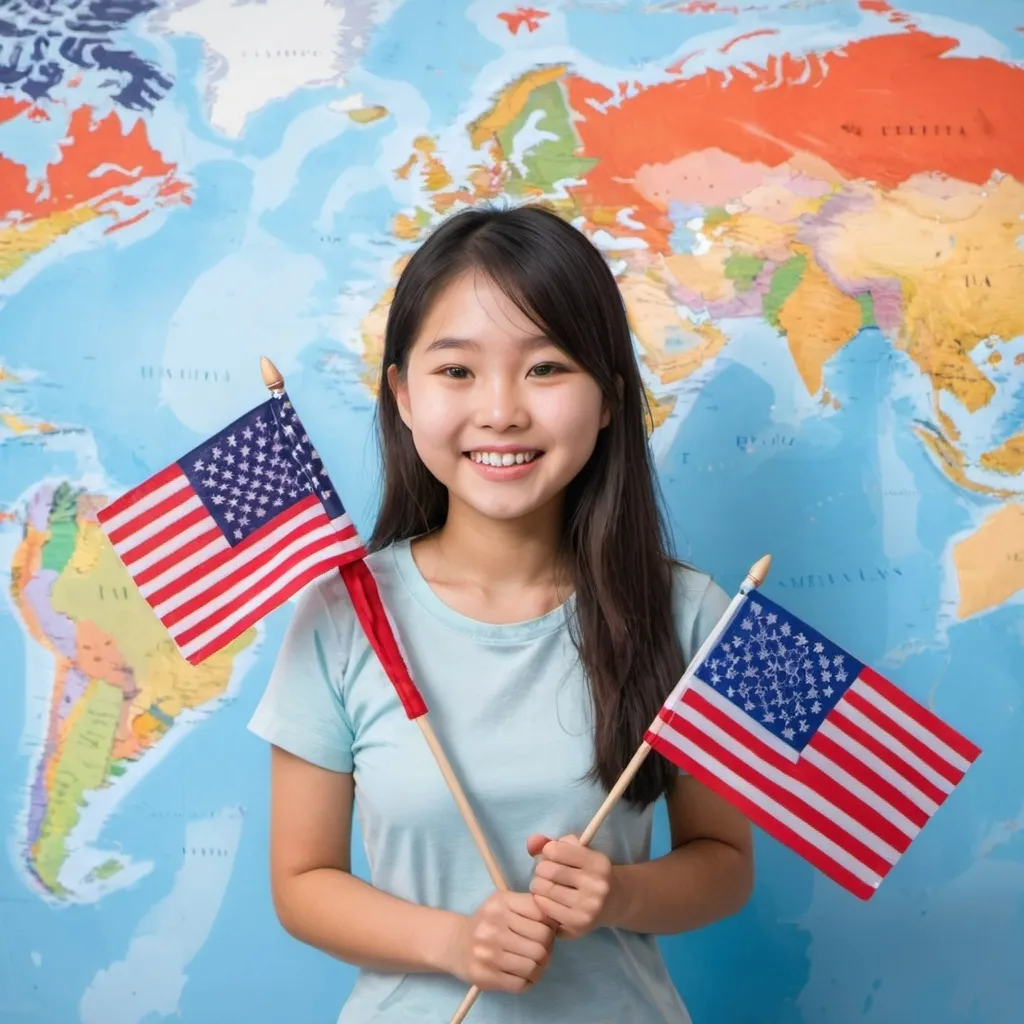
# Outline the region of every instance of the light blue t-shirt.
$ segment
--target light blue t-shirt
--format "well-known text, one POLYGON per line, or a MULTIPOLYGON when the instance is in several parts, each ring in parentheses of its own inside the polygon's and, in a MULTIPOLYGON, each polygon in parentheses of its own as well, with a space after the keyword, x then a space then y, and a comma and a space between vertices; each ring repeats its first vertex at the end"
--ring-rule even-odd
MULTIPOLYGON (((525 842, 533 831, 553 837, 582 832, 604 799, 604 790, 584 779, 592 763, 591 715, 585 679, 567 629, 567 604, 531 621, 498 625, 474 620, 445 605, 422 576, 406 541, 367 557, 437 733, 511 889, 526 892, 534 867, 525 842)), ((301 595, 265 693, 249 724, 253 733, 325 769, 354 773, 357 817, 365 844, 372 885, 406 900, 469 914, 494 890, 492 882, 418 726, 409 720, 360 628, 341 578, 336 574, 310 585, 301 595)), ((523 994, 482 992, 471 1012, 473 1024, 684 1024, 691 1020, 671 981, 653 936, 604 928, 576 940, 556 940, 548 970, 539 983, 523 994)), ((439 1024, 450 1019, 467 991, 465 983, 448 975, 360 972, 338 1024, 439 1024)), ((726 609, 729 598, 706 574, 680 568, 674 584, 675 622, 687 661, 726 609)), ((618 864, 649 859, 652 807, 638 812, 620 799, 591 843, 618 864)))

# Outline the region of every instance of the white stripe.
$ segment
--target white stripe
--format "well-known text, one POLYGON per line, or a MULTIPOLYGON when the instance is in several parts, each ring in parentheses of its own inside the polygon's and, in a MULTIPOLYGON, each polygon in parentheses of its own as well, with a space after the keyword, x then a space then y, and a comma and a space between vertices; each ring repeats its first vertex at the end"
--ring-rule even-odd
MULTIPOLYGON (((273 580, 273 585, 259 592, 241 607, 223 618, 218 620, 211 628, 181 647, 182 654, 187 658, 193 653, 203 648, 219 635, 226 632, 255 608, 259 606, 287 587, 290 582, 318 563, 323 562, 325 572, 331 568, 340 553, 340 545, 336 544, 308 556, 301 562, 273 580)), ((179 631, 176 626, 171 635, 177 635, 179 631)), ((209 609, 203 609, 204 614, 209 609)))
POLYGON ((843 699, 836 706, 833 713, 845 717, 873 737, 899 757, 906 764, 927 779, 937 788, 947 793, 952 792, 954 784, 945 778, 897 739, 859 710, 843 699))
POLYGON ((153 553, 154 557, 139 560, 135 567, 135 572, 140 572, 170 553, 176 548, 180 548, 202 534, 209 533, 211 538, 209 542, 188 556, 171 564, 165 571, 148 582, 139 587, 141 593, 147 598, 152 594, 156 593, 169 583, 188 574, 192 569, 231 547, 214 523, 203 521, 186 530, 174 541, 162 546, 153 553))
POLYGON ((882 878, 847 851, 812 827, 808 823, 779 804, 746 779, 738 775, 709 754, 678 733, 666 723, 658 734, 710 771, 713 776, 744 796, 802 838, 825 853, 833 860, 873 888, 877 888, 882 878))
POLYGON ((814 766, 879 813, 911 840, 920 832, 920 827, 891 805, 875 791, 847 772, 829 758, 812 746, 806 746, 801 757, 814 766))
MULTIPOLYGON (((290 519, 280 523, 256 543, 239 551, 225 562, 182 589, 177 591, 154 609, 161 620, 166 614, 200 594, 206 592, 209 588, 249 563, 260 558, 263 553, 283 539, 297 533, 296 540, 302 541, 306 533, 299 529, 312 520, 322 520, 318 530, 331 532, 329 525, 322 524, 325 519, 321 503, 316 502, 290 519)), ((289 544, 284 550, 284 555, 295 548, 289 544)))
POLYGON ((720 694, 712 687, 698 679, 693 682, 690 688, 723 714, 771 748, 774 752, 794 764, 799 761, 799 753, 750 717, 729 700, 720 694))
POLYGON ((678 711, 679 716, 690 722, 702 735, 706 735, 737 756, 757 772, 817 810, 840 828, 876 853, 891 864, 896 863, 901 853, 842 809, 804 783, 791 777, 785 772, 765 761, 741 741, 732 736, 694 707, 684 704, 678 711))
POLYGON ((158 534, 182 518, 195 509, 203 507, 199 497, 193 494, 180 504, 170 509, 160 516, 119 540, 113 546, 129 570, 133 570, 138 561, 127 561, 125 555, 143 542, 158 534))
POLYGON ((177 491, 190 485, 187 477, 181 473, 149 494, 134 502, 104 523, 104 530, 109 533, 118 529, 155 506, 177 491))
POLYGON ((938 736, 887 699, 862 677, 858 677, 849 690, 859 695, 871 703, 884 714, 926 745, 951 766, 964 773, 970 768, 971 762, 949 746, 938 736))
MULTIPOLYGON (((284 547, 265 562, 247 565, 245 574, 223 592, 203 601, 198 608, 170 626, 169 631, 176 637, 209 617, 220 609, 229 604, 258 581, 272 579, 274 574, 285 562, 306 550, 311 545, 323 539, 331 539, 332 543, 324 551, 334 551, 339 546, 328 524, 322 524, 295 537, 284 547)), ((239 567, 229 562, 203 578, 195 586, 201 584, 204 590, 213 589, 225 576, 233 574, 239 567)), ((176 607, 180 602, 176 594, 173 599, 164 603, 157 614, 163 619, 166 613, 163 608, 173 602, 176 607)))
MULTIPOLYGON (((208 533, 216 545, 215 550, 224 550, 230 546, 212 520, 207 518, 193 524, 178 534, 173 535, 166 541, 148 553, 131 562, 131 573, 136 576, 178 551, 193 540, 208 533)), ((172 568, 163 574, 165 577, 169 572, 176 575, 180 573, 181 562, 174 562, 172 568)), ((141 593, 146 594, 155 590, 151 583, 141 593)))
POLYGON ((339 533, 349 528, 353 525, 351 517, 347 512, 330 521, 334 530, 339 533))
POLYGON ((938 809, 938 805, 900 774, 857 741, 826 719, 818 729, 818 733, 829 738, 852 755, 857 760, 862 762, 923 810, 930 816, 938 809))
POLYGON ((347 553, 360 547, 362 542, 358 535, 354 535, 348 538, 339 539, 339 549, 340 553, 347 553))

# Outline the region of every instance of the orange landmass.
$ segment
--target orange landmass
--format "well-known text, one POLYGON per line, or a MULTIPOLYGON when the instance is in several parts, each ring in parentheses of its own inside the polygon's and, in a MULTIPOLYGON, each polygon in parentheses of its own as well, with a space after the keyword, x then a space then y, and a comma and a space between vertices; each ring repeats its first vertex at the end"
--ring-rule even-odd
POLYGON ((958 617, 963 618, 996 607, 1024 588, 1024 505, 1014 502, 1005 505, 989 516, 977 531, 955 545, 953 554, 960 590, 958 617))
POLYGON ((921 426, 914 426, 914 432, 939 461, 940 467, 953 482, 964 489, 972 492, 1006 499, 1015 497, 1015 491, 990 487, 972 480, 968 477, 966 456, 946 439, 936 432, 921 426))
POLYGON ((505 22, 506 26, 511 34, 517 35, 520 28, 524 27, 531 33, 538 29, 542 20, 548 17, 548 13, 531 7, 527 8, 519 7, 513 12, 501 12, 496 16, 505 22))
POLYGON ((824 366, 841 348, 859 333, 862 323, 862 309, 855 299, 838 290, 807 249, 797 246, 794 251, 807 255, 807 263, 799 284, 781 307, 778 316, 787 338, 794 363, 809 394, 815 395, 822 386, 824 366))
POLYGON ((685 152, 719 149, 746 162, 778 167, 799 151, 819 157, 848 179, 863 178, 891 188, 922 171, 938 172, 983 185, 996 170, 1024 180, 1024 150, 1019 141, 1019 97, 1024 91, 1024 70, 993 59, 951 56, 958 41, 914 31, 862 40, 814 57, 809 78, 807 59, 786 54, 770 57, 766 68, 726 77, 720 70, 654 86, 619 101, 608 88, 577 76, 566 76, 565 84, 584 152, 602 157, 573 194, 584 211, 594 205, 635 208, 634 218, 646 224, 645 241, 665 252, 672 227, 666 212, 638 196, 632 182, 639 169, 677 159, 685 152), (828 73, 813 70, 820 61, 828 73))
POLYGON ((1008 439, 996 448, 983 454, 980 459, 981 465, 988 469, 1007 475, 1015 475, 1024 472, 1024 430, 1008 439))
MULTIPOLYGON (((116 219, 120 207, 138 204, 138 199, 126 190, 138 188, 140 181, 156 181, 158 200, 189 202, 188 186, 175 177, 176 165, 167 162, 150 144, 145 122, 140 119, 127 129, 114 111, 95 121, 92 108, 86 105, 75 109, 70 116, 66 137, 59 143, 59 157, 47 166, 45 180, 30 181, 25 167, 0 154, 0 226, 6 221, 21 226, 86 205, 116 219)), ((7 98, 0 98, 0 121, 24 111, 28 104, 14 105, 7 98)), ((146 214, 139 212, 132 215, 133 222, 146 214)))
POLYGON ((0 123, 3 123, 16 117, 32 105, 27 101, 21 101, 9 96, 0 96, 0 123))

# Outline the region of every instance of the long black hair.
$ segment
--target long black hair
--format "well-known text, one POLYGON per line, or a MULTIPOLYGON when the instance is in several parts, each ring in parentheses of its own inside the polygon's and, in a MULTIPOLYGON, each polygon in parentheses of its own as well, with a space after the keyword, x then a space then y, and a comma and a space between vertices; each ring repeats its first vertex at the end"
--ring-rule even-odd
MULTIPOLYGON (((672 568, 668 532, 660 510, 648 441, 649 406, 636 361, 623 300, 607 262, 586 236, 544 206, 526 205, 500 209, 485 207, 466 209, 444 220, 415 252, 400 275, 387 318, 377 416, 384 471, 381 505, 369 546, 373 550, 438 529, 447 519, 448 491, 422 464, 385 378, 392 363, 404 373, 408 353, 435 298, 456 276, 471 269, 484 273, 558 346, 595 378, 611 411, 610 423, 600 432, 591 458, 567 489, 562 540, 575 590, 575 611, 568 624, 588 682, 595 728, 594 759, 590 777, 609 788, 621 773, 684 667, 672 614, 672 568)), ((649 756, 625 793, 625 799, 643 807, 670 790, 677 771, 663 758, 649 756)))

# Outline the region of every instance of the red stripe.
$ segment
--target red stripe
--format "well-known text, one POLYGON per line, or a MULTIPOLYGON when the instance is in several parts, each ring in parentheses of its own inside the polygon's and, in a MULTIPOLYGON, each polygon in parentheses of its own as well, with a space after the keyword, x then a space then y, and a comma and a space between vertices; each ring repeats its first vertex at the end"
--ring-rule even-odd
POLYGON ((689 689, 682 700, 688 704, 767 764, 817 793, 890 845, 902 853, 909 846, 911 839, 880 812, 806 759, 801 759, 794 764, 748 731, 738 722, 695 691, 689 689))
MULTIPOLYGON (((211 570, 203 562, 178 579, 161 588, 151 596, 153 607, 158 608, 170 596, 181 593, 195 583, 209 580, 209 585, 202 587, 186 601, 160 616, 169 628, 257 572, 277 555, 304 544, 309 534, 324 527, 323 519, 312 518, 293 530, 285 532, 257 556, 244 561, 239 560, 235 549, 238 566, 232 566, 230 562, 225 563, 216 571, 227 570, 222 578, 211 578, 211 570)), ((337 540, 333 533, 325 531, 321 544, 332 544, 337 540)), ((279 572, 284 566, 267 571, 279 572)))
POLYGON ((121 559, 130 572, 133 563, 157 550, 197 523, 208 520, 215 528, 215 524, 204 507, 199 506, 173 521, 150 537, 142 541, 134 547, 121 553, 121 559))
MULTIPOLYGON (((170 596, 184 589, 234 560, 283 526, 288 524, 312 505, 320 505, 319 500, 314 497, 307 497, 291 508, 283 512, 260 527, 234 548, 226 547, 216 552, 206 560, 170 582, 149 596, 148 602, 156 608, 170 596)), ((287 530, 282 535, 288 537, 287 530)))
POLYGON ((947 795, 880 740, 843 715, 841 703, 833 709, 827 720, 845 735, 859 743, 910 783, 924 795, 937 804, 941 804, 947 795))
POLYGON ((123 494, 97 512, 97 518, 100 523, 104 524, 176 477, 184 475, 177 463, 172 463, 146 480, 123 494))
POLYGON ((229 626, 211 638, 209 642, 186 658, 190 664, 196 665, 228 644, 247 629, 270 613, 309 583, 336 567, 336 558, 332 557, 316 563, 281 590, 276 592, 233 625, 229 626))
POLYGON ((903 745, 929 767, 954 785, 960 781, 964 773, 944 759, 934 748, 928 746, 861 694, 850 689, 845 693, 840 705, 847 703, 903 745))
POLYGON ((932 733, 969 762, 975 761, 982 751, 977 746, 919 703, 872 669, 864 666, 858 677, 887 700, 932 733))
MULTIPOLYGON (((266 560, 262 557, 247 564, 242 580, 253 578, 253 582, 226 604, 212 611, 198 622, 182 632, 176 632, 170 627, 174 624, 168 621, 173 614, 175 621, 180 621, 177 608, 172 614, 161 618, 179 645, 184 646, 211 629, 215 624, 240 608, 260 592, 268 589, 267 571, 264 567, 266 560)), ((294 551, 285 561, 273 569, 274 575, 284 575, 287 570, 296 566, 307 557, 333 547, 337 543, 332 535, 315 539, 299 547, 293 538, 294 551)), ((210 592, 204 592, 199 599, 200 606, 210 603, 210 592)), ((325 559, 334 567, 339 563, 337 552, 325 559)))
MULTIPOLYGON (((762 793, 837 845, 877 874, 884 875, 890 863, 824 813, 781 785, 766 776, 741 756, 719 743, 693 723, 678 715, 672 714, 664 719, 695 748, 704 750, 727 768, 754 786, 762 793)), ((706 703, 689 690, 682 701, 695 707, 697 702, 706 703)), ((744 738, 729 734, 747 749, 744 738)), ((794 772, 786 772, 789 777, 794 777, 794 772)))
MULTIPOLYGON (((210 528, 179 547, 175 548, 167 555, 134 575, 135 583, 141 587, 158 578, 167 570, 183 562, 192 555, 217 539, 224 539, 215 523, 211 522, 210 528)), ((181 586, 179 579, 169 585, 172 590, 181 586)), ((159 604, 151 595, 147 599, 150 604, 159 604)), ((169 588, 166 584, 162 591, 169 588)), ((217 551, 226 550, 222 548, 217 551)))
POLYGON ((156 504, 142 511, 135 517, 109 532, 108 536, 112 544, 118 545, 124 540, 191 499, 195 496, 194 490, 189 486, 185 486, 178 489, 156 504))
POLYGON ((830 738, 818 732, 807 746, 825 757, 874 792, 884 801, 921 829, 929 819, 929 814, 917 804, 847 750, 830 738))
POLYGON ((836 862, 819 848, 798 835, 763 808, 725 783, 701 764, 659 736, 648 736, 647 741, 653 748, 708 787, 721 795, 767 833, 789 847, 795 852, 838 884, 866 902, 876 890, 836 862))

